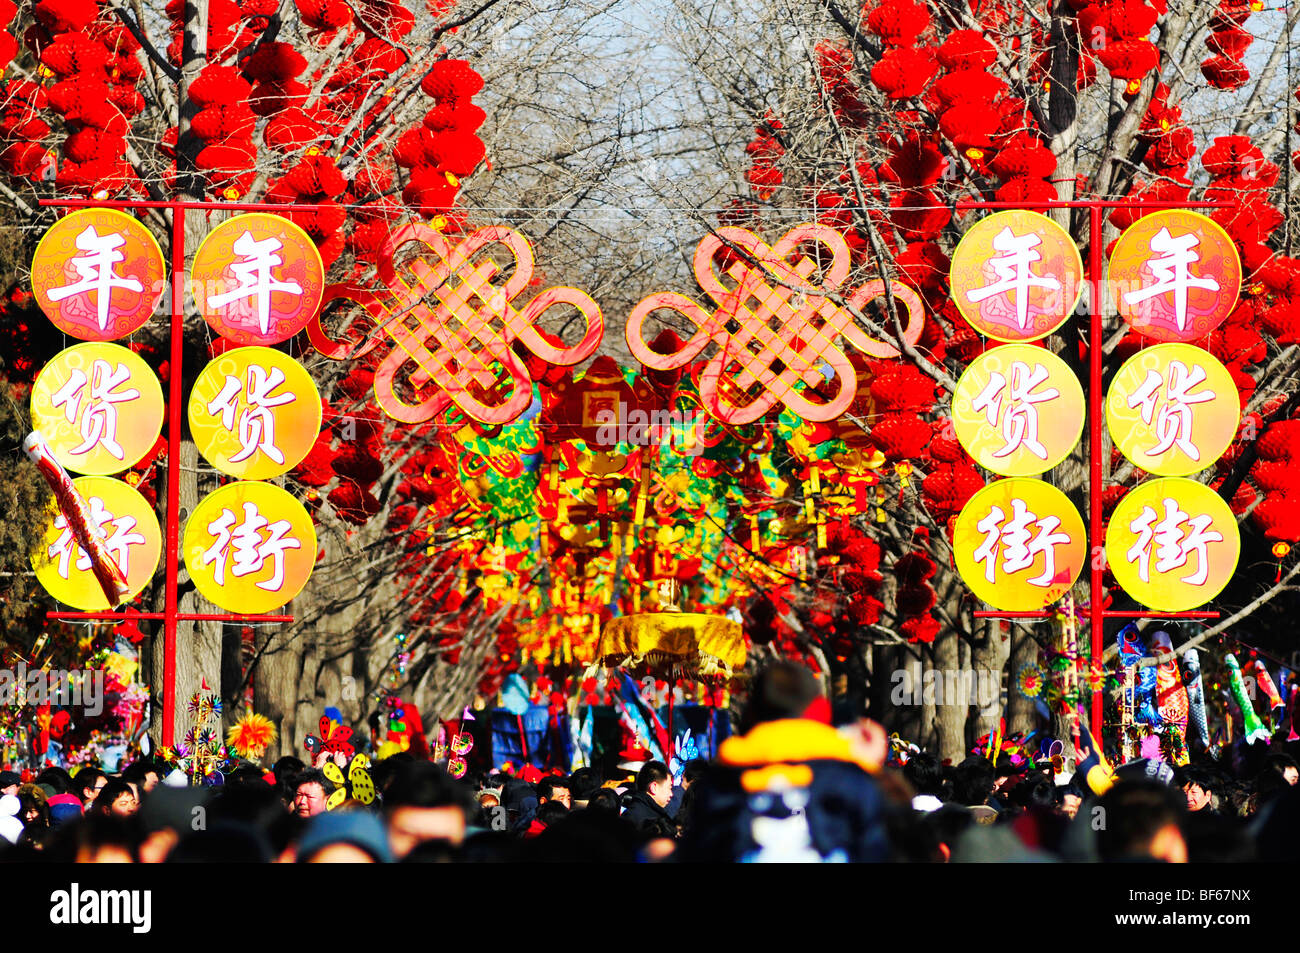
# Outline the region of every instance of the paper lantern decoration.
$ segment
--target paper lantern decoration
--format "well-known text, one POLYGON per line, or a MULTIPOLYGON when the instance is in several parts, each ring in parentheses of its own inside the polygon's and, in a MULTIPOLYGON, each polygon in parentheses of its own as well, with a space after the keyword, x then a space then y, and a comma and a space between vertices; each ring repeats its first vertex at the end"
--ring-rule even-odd
POLYGON ((1197 608, 1214 598, 1234 575, 1240 551, 1240 540, 1237 522, 1227 503, 1208 487, 1189 479, 1169 477, 1145 482, 1125 495, 1111 516, 1105 539, 1107 563, 1120 585, 1136 602, 1159 611, 1176 612, 1197 608))
POLYGON ((31 271, 33 293, 42 310, 59 329, 73 337, 90 341, 107 341, 126 336, 147 323, 166 290, 163 254, 149 229, 127 213, 110 209, 84 209, 67 215, 49 228, 34 252, 31 271))
POLYGON ((33 385, 31 404, 33 426, 44 434, 51 452, 61 465, 76 472, 95 475, 116 474, 137 464, 153 447, 161 432, 164 410, 162 389, 156 376, 138 355, 126 348, 113 344, 93 342, 77 345, 59 352, 42 370, 33 385))
POLYGON ((186 566, 199 592, 211 602, 233 613, 260 614, 280 607, 297 595, 306 583, 316 562, 317 540, 310 516, 293 496, 275 485, 243 480, 223 486, 205 497, 191 513, 184 529, 183 550, 186 566))
POLYGON ((207 365, 194 383, 188 406, 190 429, 202 458, 222 472, 240 479, 270 479, 295 467, 307 456, 318 436, 322 415, 321 401, 314 380, 300 364, 287 355, 269 348, 251 347, 226 351, 207 365))
POLYGON ((1165 476, 1186 476, 1210 466, 1234 442, 1240 418, 1240 404, 1235 383, 1228 371, 1212 354, 1191 345, 1171 343, 1144 349, 1125 362, 1113 379, 1106 401, 1106 422, 1117 447, 1144 472, 1165 476))
POLYGON ((292 337, 317 315, 324 291, 324 268, 316 245, 303 229, 276 214, 254 213, 229 218, 208 233, 195 255, 191 278, 196 304, 213 331, 239 345, 273 345, 292 337))

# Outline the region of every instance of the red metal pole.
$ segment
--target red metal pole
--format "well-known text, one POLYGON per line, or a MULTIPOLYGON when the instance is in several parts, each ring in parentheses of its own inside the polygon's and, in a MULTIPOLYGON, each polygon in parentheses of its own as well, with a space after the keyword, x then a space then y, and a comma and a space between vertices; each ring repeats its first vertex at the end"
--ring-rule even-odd
MULTIPOLYGON (((1091 205, 1088 209, 1090 222, 1089 261, 1091 291, 1089 340, 1088 344, 1089 364, 1090 467, 1089 512, 1091 554, 1090 565, 1091 573, 1090 596, 1091 664, 1096 665, 1102 657, 1105 615, 1103 604, 1104 542, 1102 529, 1103 433, 1103 407, 1102 384, 1104 292, 1103 281, 1103 208, 1099 205, 1091 205)), ((1093 690, 1090 721, 1092 733, 1098 746, 1102 746, 1103 706, 1102 694, 1099 687, 1093 690)))
POLYGON ((162 744, 166 747, 174 745, 174 721, 176 706, 176 672, 179 560, 179 462, 183 408, 182 381, 184 329, 185 226, 186 211, 174 202, 171 206, 173 216, 171 249, 172 257, 171 348, 169 371, 169 406, 167 503, 166 512, 166 585, 163 658, 162 744))

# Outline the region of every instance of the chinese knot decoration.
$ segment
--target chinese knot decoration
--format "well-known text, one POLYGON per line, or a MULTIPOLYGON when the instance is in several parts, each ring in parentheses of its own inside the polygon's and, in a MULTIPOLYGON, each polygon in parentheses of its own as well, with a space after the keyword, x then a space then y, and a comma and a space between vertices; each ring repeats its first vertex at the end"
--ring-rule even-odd
POLYGON ((380 330, 390 338, 393 345, 374 373, 375 400, 388 415, 406 424, 428 421, 453 403, 482 424, 506 424, 518 418, 532 401, 532 375, 513 345, 520 344, 543 362, 569 367, 591 356, 604 334, 603 314, 587 293, 566 286, 545 289, 520 309, 513 304, 534 279, 534 254, 526 237, 508 227, 496 226, 475 230, 454 246, 431 226, 416 223, 390 232, 381 250, 378 276, 384 290, 373 291, 355 284, 335 284, 326 289, 325 302, 350 301, 362 307, 377 324, 365 338, 337 342, 326 333, 319 315, 307 327, 312 344, 324 355, 336 360, 360 357, 381 344, 380 330), (535 325, 549 309, 568 304, 582 315, 587 329, 577 344, 566 348, 535 325), (436 259, 432 262, 416 257, 401 274, 394 256, 407 243, 418 243, 436 259), (513 259, 504 270, 488 251, 506 252, 513 259), (503 272, 508 275, 502 283, 492 281, 503 272))
MULTIPOLYGON (((631 353, 647 367, 665 372, 686 366, 712 341, 717 349, 700 376, 700 392, 707 412, 726 425, 751 424, 780 403, 805 420, 824 421, 835 419, 847 410, 857 391, 857 377, 852 363, 836 342, 842 337, 861 353, 878 358, 899 357, 900 348, 870 336, 857 324, 849 308, 859 311, 886 292, 885 282, 876 280, 844 293, 847 308, 831 302, 826 292, 838 293, 850 276, 851 252, 842 234, 828 226, 805 223, 788 230, 771 248, 748 229, 724 226, 700 241, 693 260, 696 280, 715 305, 711 312, 692 299, 675 292, 659 292, 643 300, 627 319, 626 336, 631 353), (677 311, 697 327, 697 332, 674 353, 662 354, 645 341, 643 326, 647 317, 657 310, 677 311), (826 380, 822 369, 829 366, 838 385, 833 398, 813 400, 814 391, 826 380), (816 245, 818 254, 790 260, 793 253, 816 245), (818 288, 808 279, 820 265, 824 277, 818 288), (715 267, 736 283, 727 288, 715 267)), ((891 281, 888 291, 908 313, 901 339, 911 346, 919 340, 925 315, 921 299, 911 288, 891 281)))

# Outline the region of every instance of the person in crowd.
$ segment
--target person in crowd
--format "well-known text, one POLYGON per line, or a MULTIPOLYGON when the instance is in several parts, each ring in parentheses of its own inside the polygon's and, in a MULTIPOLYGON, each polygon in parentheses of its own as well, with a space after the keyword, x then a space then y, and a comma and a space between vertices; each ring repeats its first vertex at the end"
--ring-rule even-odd
POLYGON ((1204 769, 1196 766, 1190 766, 1181 772, 1182 778, 1181 788, 1185 795, 1187 810, 1192 813, 1204 812, 1208 815, 1217 814, 1214 804, 1215 791, 1217 786, 1212 775, 1204 769))
POLYGON ((744 732, 721 743, 716 764, 695 786, 690 828, 676 856, 682 860, 723 861, 865 861, 886 859, 890 851, 885 822, 886 802, 873 776, 884 764, 888 744, 882 727, 872 722, 858 722, 838 730, 830 725, 830 705, 808 668, 780 661, 764 668, 754 679, 743 719, 744 732))
POLYGON ((649 837, 675 838, 677 833, 676 825, 666 808, 673 796, 673 785, 667 765, 657 761, 651 761, 644 764, 637 774, 634 791, 627 797, 627 805, 622 816, 638 831, 649 837))
POLYGON ((0 771, 0 796, 7 795, 12 795, 17 796, 22 782, 22 776, 15 771, 0 771))
POLYGON ((108 778, 103 772, 95 768, 85 767, 78 771, 74 779, 71 791, 81 800, 83 807, 83 811, 89 811, 100 792, 108 784, 108 778))
POLYGON ((334 790, 334 785, 319 769, 308 769, 299 773, 292 782, 293 794, 293 810, 299 816, 305 818, 314 817, 326 811, 326 804, 330 795, 334 790))
POLYGON ((957 766, 953 774, 953 803, 967 807, 977 823, 992 823, 999 811, 993 800, 996 775, 994 767, 986 758, 978 755, 970 755, 957 766))
POLYGON ((1181 827, 1187 814, 1186 800, 1165 784, 1152 780, 1125 780, 1117 783, 1103 794, 1097 803, 1098 819, 1096 845, 1098 856, 1104 862, 1150 862, 1187 863, 1188 851, 1181 827))
POLYGON ((573 806, 571 788, 567 778, 552 775, 548 775, 539 781, 536 788, 539 811, 541 806, 551 801, 556 801, 568 809, 573 806))
POLYGON ((433 763, 415 761, 401 766, 392 779, 384 798, 384 810, 392 855, 400 861, 419 844, 429 841, 444 841, 455 848, 465 840, 468 818, 475 807, 472 794, 465 786, 456 781, 441 767, 433 763))
POLYGON ((88 806, 87 813, 109 814, 124 819, 133 816, 139 809, 139 801, 131 785, 117 777, 106 781, 101 787, 92 804, 88 806))
POLYGON ((943 768, 937 758, 927 752, 921 752, 909 758, 903 769, 903 775, 915 792, 911 805, 915 810, 927 812, 938 810, 943 804, 946 796, 943 768))
POLYGON ((306 826, 298 843, 297 861, 301 863, 387 863, 393 859, 388 833, 380 819, 367 811, 329 812, 312 818, 306 826))

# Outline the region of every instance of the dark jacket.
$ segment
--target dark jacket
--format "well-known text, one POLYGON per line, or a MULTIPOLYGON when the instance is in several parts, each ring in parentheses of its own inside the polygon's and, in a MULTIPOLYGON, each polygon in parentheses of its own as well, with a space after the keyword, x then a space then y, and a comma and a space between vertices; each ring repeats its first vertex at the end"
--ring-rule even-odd
POLYGON ((680 861, 726 862, 745 861, 883 861, 890 856, 885 822, 886 802, 868 768, 856 758, 847 740, 829 726, 809 719, 786 719, 759 724, 745 736, 728 739, 720 748, 718 763, 691 789, 695 796, 690 827, 676 855, 680 861))
POLYGON ((621 816, 626 820, 641 834, 653 837, 676 838, 676 826, 670 815, 647 794, 642 792, 635 792, 630 797, 629 804, 621 816))

